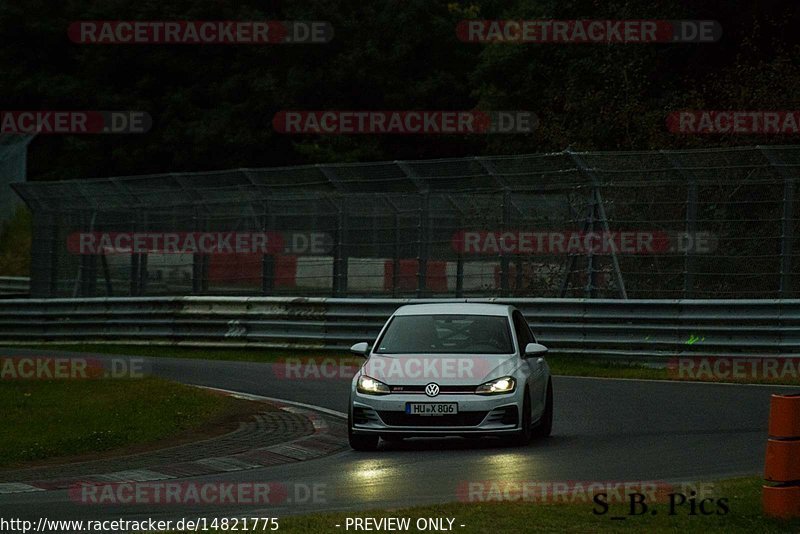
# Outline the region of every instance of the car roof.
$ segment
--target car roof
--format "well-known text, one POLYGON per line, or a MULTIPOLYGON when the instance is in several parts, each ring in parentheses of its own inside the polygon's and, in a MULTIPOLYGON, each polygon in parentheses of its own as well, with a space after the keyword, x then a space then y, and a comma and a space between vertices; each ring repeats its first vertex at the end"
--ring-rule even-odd
POLYGON ((404 305, 397 310, 393 314, 397 316, 420 315, 436 315, 440 314, 467 315, 508 316, 513 308, 513 306, 501 304, 467 303, 460 302, 453 303, 417 304, 404 305))

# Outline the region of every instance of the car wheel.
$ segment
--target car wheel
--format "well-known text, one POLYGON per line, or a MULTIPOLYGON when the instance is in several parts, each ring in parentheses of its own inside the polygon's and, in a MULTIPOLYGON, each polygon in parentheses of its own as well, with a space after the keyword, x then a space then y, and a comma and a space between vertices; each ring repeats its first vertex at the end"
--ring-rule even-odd
POLYGON ((544 438, 550 436, 552 431, 553 415, 553 394, 552 381, 549 379, 547 388, 545 408, 539 423, 533 433, 536 438, 544 438))
POLYGON ((514 444, 518 446, 523 446, 528 444, 531 440, 533 433, 531 418, 531 405, 529 392, 526 387, 523 404, 521 428, 514 439, 514 444))
POLYGON ((380 438, 376 435, 358 435, 353 433, 352 424, 352 407, 351 410, 348 414, 348 438, 350 447, 357 451, 376 451, 378 444, 380 438))

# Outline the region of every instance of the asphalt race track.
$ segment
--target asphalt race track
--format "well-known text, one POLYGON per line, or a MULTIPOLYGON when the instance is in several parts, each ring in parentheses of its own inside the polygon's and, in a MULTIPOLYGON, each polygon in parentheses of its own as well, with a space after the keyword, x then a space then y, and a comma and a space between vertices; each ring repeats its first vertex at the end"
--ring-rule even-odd
MULTIPOLYGON (((506 447, 496 440, 409 440, 395 444, 385 444, 375 453, 344 452, 319 459, 204 478, 208 481, 268 481, 325 486, 325 501, 312 504, 287 502, 267 509, 242 506, 95 506, 72 503, 65 490, 0 495, 0 517, 66 519, 167 518, 247 515, 276 517, 332 510, 362 511, 369 509, 456 501, 459 482, 493 480, 560 481, 656 481, 677 482, 706 481, 741 475, 758 475, 763 469, 770 394, 798 390, 787 386, 751 386, 555 377, 555 420, 552 438, 521 448, 506 447)), ((346 411, 349 381, 344 379, 312 380, 278 379, 270 364, 166 359, 148 359, 155 374, 190 384, 202 385, 314 405, 339 412, 346 411)), ((34 350, 8 349, 6 355, 34 354, 34 350)))

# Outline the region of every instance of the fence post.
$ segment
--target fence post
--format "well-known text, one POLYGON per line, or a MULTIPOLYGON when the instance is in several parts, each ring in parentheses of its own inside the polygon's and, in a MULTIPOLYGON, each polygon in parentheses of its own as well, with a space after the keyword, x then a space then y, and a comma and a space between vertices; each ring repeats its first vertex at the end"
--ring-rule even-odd
POLYGON ((346 248, 347 230, 347 214, 343 207, 344 200, 340 198, 336 202, 337 208, 337 224, 336 231, 333 267, 334 287, 334 295, 339 296, 345 296, 348 290, 348 260, 346 248))
POLYGON ((427 265, 429 257, 430 221, 430 194, 426 190, 420 197, 419 231, 418 232, 419 241, 418 256, 418 279, 417 298, 421 297, 426 293, 427 270, 427 265))
MULTIPOLYGON (((94 296, 94 287, 96 283, 96 268, 94 268, 96 258, 94 255, 80 254, 78 261, 79 268, 77 273, 73 291, 73 298, 94 296), (94 281, 89 279, 94 277, 94 281)), ((93 211, 91 216, 89 230, 90 233, 94 232, 97 215, 97 211, 93 211)))
POLYGON ((793 263, 792 259, 793 249, 793 219, 795 184, 795 177, 786 169, 786 165, 769 147, 758 146, 757 148, 764 154, 770 164, 784 179, 784 189, 782 202, 783 206, 781 224, 781 260, 779 294, 781 298, 791 298, 792 292, 792 271, 793 263))
POLYGON ((686 233, 691 240, 692 244, 691 251, 687 248, 684 252, 684 283, 683 298, 692 298, 694 291, 696 263, 695 255, 697 232, 697 220, 698 186, 696 176, 685 169, 674 155, 661 150, 671 166, 676 169, 687 182, 686 233))
POLYGON ((783 202, 782 225, 781 266, 781 273, 780 292, 781 298, 791 298, 792 294, 793 240, 794 229, 793 228, 793 209, 795 188, 794 179, 786 175, 784 183, 783 202))
POLYGON ((420 196, 419 215, 418 242, 418 255, 417 260, 418 264, 417 277, 417 298, 422 297, 426 290, 427 270, 427 263, 429 258, 430 220, 430 190, 428 184, 418 176, 414 170, 404 161, 395 161, 394 163, 415 186, 420 196))
MULTIPOLYGON (((202 292, 202 279, 203 275, 202 260, 202 256, 198 253, 194 253, 192 256, 192 294, 197 295, 202 292)), ((200 229, 200 225, 199 221, 200 217, 200 209, 196 206, 194 209, 193 224, 193 231, 198 232, 200 229)), ((132 260, 132 270, 136 271, 135 275, 132 271, 131 281, 131 295, 135 294, 134 280, 138 277, 138 262, 132 260)))
POLYGON ((389 207, 392 213, 393 236, 392 255, 392 269, 391 286, 392 295, 395 299, 398 294, 400 259, 400 238, 401 234, 400 219, 400 214, 399 210, 389 197, 385 197, 383 200, 389 207))
MULTIPOLYGON (((590 178, 593 184, 592 201, 592 212, 591 217, 593 221, 596 208, 604 231, 610 233, 610 228, 600 192, 600 182, 593 170, 588 168, 578 154, 568 148, 564 152, 571 157, 576 164, 579 171, 590 178)), ((613 248, 611 254, 617 284, 622 298, 627 300, 627 295, 616 252, 613 248)), ((591 252, 589 257, 591 258, 591 252)))
MULTIPOLYGON (((587 281, 584 290, 584 294, 585 298, 592 299, 595 295, 594 291, 596 284, 594 260, 594 252, 590 249, 587 256, 587 281)), ((594 233, 595 229, 595 220, 597 212, 597 198, 593 189, 590 199, 590 202, 588 212, 588 219, 587 224, 589 233, 594 233)))
MULTIPOLYGON (((455 250, 456 254, 456 269, 455 296, 458 298, 463 297, 464 285, 464 255, 463 247, 455 250)), ((458 215, 457 225, 453 228, 464 231, 464 212, 456 201, 455 202, 450 194, 443 194, 442 198, 447 201, 458 215)))
POLYGON ((401 232, 399 215, 395 209, 393 217, 394 229, 394 239, 392 265, 392 293, 393 297, 397 297, 398 293, 400 262, 400 238, 401 232))
MULTIPOLYGON (((508 254, 502 252, 502 247, 500 247, 501 253, 500 263, 501 267, 501 296, 508 296, 510 291, 510 258, 508 254)), ((502 215, 503 219, 501 236, 510 229, 511 221, 511 191, 506 187, 503 192, 502 201, 502 215)))
MULTIPOLYGON (((274 294, 275 286, 275 256, 277 253, 268 241, 268 249, 265 253, 261 255, 261 293, 266 296, 274 294)), ((263 203, 262 208, 264 212, 261 218, 261 231, 267 234, 270 241, 276 234, 276 217, 270 209, 269 201, 263 203)))
MULTIPOLYGON (((502 206, 502 231, 501 236, 507 231, 511 229, 512 210, 513 206, 512 197, 512 191, 508 182, 497 170, 492 162, 479 157, 474 158, 488 175, 503 189, 502 206)), ((500 259, 501 273, 500 271, 501 293, 502 296, 508 296, 510 292, 510 267, 511 263, 509 255, 502 252, 501 246, 500 259)), ((521 277, 519 255, 515 256, 517 273, 515 285, 518 292, 521 283, 521 277)))

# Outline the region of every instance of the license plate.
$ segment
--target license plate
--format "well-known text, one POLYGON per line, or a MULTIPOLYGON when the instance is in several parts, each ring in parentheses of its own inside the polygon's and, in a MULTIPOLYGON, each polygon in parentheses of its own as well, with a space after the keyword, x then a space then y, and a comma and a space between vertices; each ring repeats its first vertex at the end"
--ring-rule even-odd
POLYGON ((406 413, 412 415, 430 416, 458 414, 458 407, 457 403, 406 403, 406 413))

